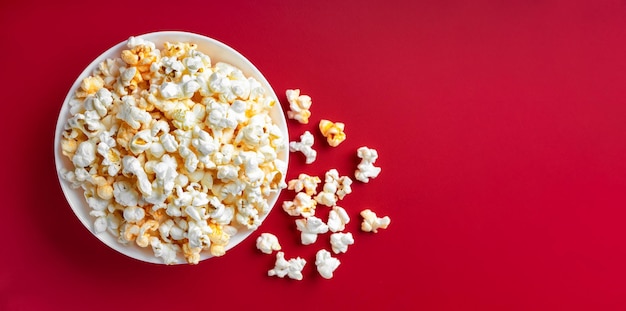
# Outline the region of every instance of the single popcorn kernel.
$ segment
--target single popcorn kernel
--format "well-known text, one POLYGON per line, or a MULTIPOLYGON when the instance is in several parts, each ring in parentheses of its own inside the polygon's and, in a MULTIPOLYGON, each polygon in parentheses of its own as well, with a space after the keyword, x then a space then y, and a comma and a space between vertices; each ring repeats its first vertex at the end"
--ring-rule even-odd
POLYGON ((369 209, 365 209, 360 214, 363 218, 361 226, 361 230, 366 232, 370 232, 377 233, 377 229, 386 229, 390 223, 391 219, 387 216, 380 218, 374 212, 369 209))
POLYGON ((311 115, 310 108, 312 103, 311 98, 307 95, 300 95, 300 89, 288 89, 286 92, 286 96, 290 105, 290 109, 287 113, 288 118, 293 119, 297 121, 302 124, 308 124, 310 115, 311 115))
POLYGON ((376 178, 379 174, 382 168, 374 166, 378 156, 377 150, 373 149, 364 146, 357 149, 357 155, 362 161, 359 163, 355 172, 355 178, 360 181, 364 183, 368 183, 371 178, 376 178))
POLYGON ((330 146, 335 147, 337 146, 346 139, 346 135, 344 131, 345 124, 340 122, 333 122, 328 120, 322 119, 319 123, 319 129, 323 136, 327 138, 327 141, 330 146))
POLYGON ((330 252, 324 249, 320 249, 316 254, 316 259, 315 264, 318 272, 323 278, 327 279, 331 279, 333 276, 333 272, 337 269, 340 264, 340 262, 338 259, 331 256, 330 252))
POLYGON ((315 160, 317 155, 317 151, 312 148, 314 141, 314 137, 309 131, 305 131, 300 137, 300 142, 293 141, 289 143, 289 148, 290 152, 300 152, 306 156, 305 164, 312 164, 315 160))
POLYGON ((86 78, 82 81, 82 82, 80 87, 82 91, 81 94, 89 95, 95 93, 104 86, 104 82, 102 78, 98 77, 91 76, 86 78))
POLYGON ((262 252, 266 254, 270 254, 274 251, 279 251, 281 250, 281 246, 279 243, 278 239, 274 234, 268 233, 263 233, 257 238, 256 243, 256 247, 262 252))

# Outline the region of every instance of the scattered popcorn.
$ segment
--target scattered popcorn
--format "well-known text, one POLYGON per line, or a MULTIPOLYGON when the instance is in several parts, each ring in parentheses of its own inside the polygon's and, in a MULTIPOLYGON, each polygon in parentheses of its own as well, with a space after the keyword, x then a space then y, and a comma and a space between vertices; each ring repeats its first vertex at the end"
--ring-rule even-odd
POLYGON ((360 214, 363 218, 361 226, 361 230, 367 232, 372 232, 377 233, 377 229, 386 229, 390 223, 390 218, 387 216, 380 218, 372 211, 369 209, 365 209, 360 214))
POLYGON ((300 192, 304 190, 307 195, 311 196, 317 193, 317 186, 321 181, 319 177, 315 176, 310 176, 306 174, 300 173, 297 179, 290 180, 287 184, 287 188, 296 192, 300 192))
POLYGON ((331 279, 333 276, 333 272, 337 269, 340 264, 340 262, 338 259, 331 256, 330 252, 324 249, 320 249, 316 254, 316 259, 315 264, 319 273, 323 278, 327 279, 331 279))
POLYGON ((312 164, 315 160, 317 155, 317 151, 312 148, 314 141, 314 137, 309 131, 305 131, 300 137, 300 142, 290 142, 289 145, 290 152, 300 152, 304 154, 306 158, 306 164, 312 164))
POLYGON ((315 243, 317 239, 318 234, 324 234, 329 230, 327 225, 320 219, 314 216, 309 216, 311 217, 296 220, 296 225, 298 230, 301 231, 301 242, 303 245, 307 245, 315 243))
POLYGON ((276 255, 276 260, 274 268, 268 271, 268 276, 277 276, 283 278, 287 276, 292 279, 299 280, 303 279, 302 271, 306 263, 306 260, 299 257, 290 259, 287 261, 284 257, 284 253, 279 251, 276 255))
POLYGON ((288 89, 286 92, 286 96, 288 101, 290 105, 290 109, 287 113, 288 118, 294 119, 300 123, 305 124, 309 123, 309 118, 311 114, 310 109, 312 103, 311 98, 307 95, 300 95, 300 89, 288 89))
POLYGON ((325 182, 322 191, 317 194, 314 199, 320 204, 325 205, 331 207, 336 205, 337 201, 342 199, 348 194, 352 193, 351 183, 352 185, 352 180, 347 176, 341 176, 340 178, 338 171, 335 169, 331 169, 325 173, 325 182))
POLYGON ((327 141, 330 146, 335 147, 337 146, 346 139, 346 135, 344 131, 345 124, 340 122, 333 122, 328 120, 322 119, 319 123, 319 129, 323 136, 327 138, 327 141))
POLYGON ((278 239, 274 234, 268 233, 263 233, 257 238, 256 243, 256 247, 262 252, 266 254, 270 254, 274 251, 278 251, 282 249, 279 243, 278 239))
POLYGON ((357 156, 362 159, 360 163, 357 167, 358 168, 355 172, 355 178, 360 181, 365 183, 369 182, 369 178, 376 178, 379 174, 382 168, 374 166, 374 162, 378 159, 378 154, 376 150, 364 146, 357 149, 357 156))
POLYGON ((349 216, 345 209, 339 206, 333 206, 332 210, 329 213, 327 224, 331 232, 337 232, 345 230, 345 226, 350 220, 349 216))
MULTIPOLYGON (((73 187, 82 189, 94 221, 94 232, 114 235, 123 244, 134 242, 140 247, 152 248, 154 255, 167 264, 177 263, 179 255, 192 264, 198 263, 202 251, 217 257, 223 255, 232 236, 242 229, 256 229, 269 211, 267 197, 288 186, 284 180, 287 164, 277 156, 286 151, 286 138, 269 114, 277 102, 268 96, 259 81, 245 76, 240 69, 225 63, 212 64, 210 57, 197 50, 197 44, 181 42, 167 42, 160 51, 152 42, 130 36, 125 50, 118 57, 103 61, 91 75, 83 80, 70 102, 70 115, 65 125, 60 148, 74 168, 61 170, 59 174, 73 187)), ((305 97, 298 95, 299 119, 304 120, 305 97)), ((307 214, 316 203, 310 198, 307 207, 301 204, 300 215, 307 214)))
POLYGON ((348 252, 347 251, 348 246, 354 244, 354 239, 352 233, 348 232, 349 233, 338 232, 336 233, 331 234, 330 239, 330 244, 331 242, 332 249, 335 254, 348 252))

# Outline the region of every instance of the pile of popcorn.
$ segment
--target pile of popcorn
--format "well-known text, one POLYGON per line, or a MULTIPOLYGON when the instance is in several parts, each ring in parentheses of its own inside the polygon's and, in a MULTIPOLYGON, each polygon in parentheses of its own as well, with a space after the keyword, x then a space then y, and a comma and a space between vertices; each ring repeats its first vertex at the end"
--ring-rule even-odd
MULTIPOLYGON (((75 188, 82 188, 94 220, 93 229, 98 234, 107 232, 115 236, 120 243, 149 248, 166 264, 176 264, 181 253, 190 264, 197 264, 204 250, 215 256, 223 255, 231 237, 240 230, 255 230, 269 210, 267 197, 286 187, 285 176, 287 165, 278 155, 287 151, 287 139, 270 117, 270 111, 277 103, 255 79, 244 76, 240 69, 223 62, 212 64, 210 57, 199 51, 194 43, 167 42, 162 49, 157 49, 155 43, 131 36, 120 57, 103 61, 91 76, 85 78, 70 103, 70 117, 65 125, 62 140, 62 152, 73 165, 73 169, 61 170, 60 175, 75 188)), ((306 113, 297 113, 304 119, 306 113)))
MULTIPOLYGON (((296 193, 294 200, 283 202, 282 208, 288 215, 296 217, 295 226, 300 233, 301 245, 310 245, 315 243, 319 236, 330 232, 330 243, 332 252, 336 255, 347 252, 349 246, 355 243, 352 232, 345 232, 346 226, 350 221, 348 212, 337 204, 351 193, 353 180, 348 176, 341 176, 335 168, 325 172, 323 181, 319 176, 312 176, 302 173, 295 179, 289 180, 286 187, 296 193), (327 222, 315 216, 321 205, 326 206, 327 222), (321 189, 318 193, 318 188, 321 183, 321 189)), ((267 272, 269 276, 287 277, 297 280, 303 280, 302 271, 308 261, 300 257, 286 259, 277 236, 265 231, 256 239, 256 248, 267 255, 276 251, 275 266, 267 272)), ((366 146, 357 149, 356 154, 361 160, 354 172, 354 179, 365 184, 380 174, 381 168, 374 165, 378 157, 378 152, 366 146)), ((308 95, 300 95, 300 89, 290 89, 285 92, 290 106, 287 117, 303 124, 308 124, 310 115, 311 99, 308 95)), ((322 119, 319 123, 319 130, 330 146, 336 147, 346 139, 345 124, 322 119)), ((315 265, 318 272, 323 278, 330 279, 340 264, 339 258, 333 256, 329 250, 322 248, 316 252, 315 265)), ((306 165, 316 161, 317 151, 313 149, 314 137, 309 130, 300 135, 300 141, 293 141, 289 143, 290 152, 299 152, 304 155, 306 165)), ((361 231, 376 233, 388 227, 390 220, 388 216, 380 217, 370 209, 365 209, 360 212, 361 220, 361 231)))

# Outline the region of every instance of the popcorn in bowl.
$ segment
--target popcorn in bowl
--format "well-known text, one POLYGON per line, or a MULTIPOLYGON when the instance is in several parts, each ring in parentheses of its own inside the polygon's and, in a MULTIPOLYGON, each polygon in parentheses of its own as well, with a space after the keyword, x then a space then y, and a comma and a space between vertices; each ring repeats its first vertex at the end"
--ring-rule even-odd
POLYGON ((278 101, 269 84, 257 69, 239 53, 212 39, 184 32, 161 32, 131 38, 106 52, 89 66, 73 86, 61 111, 55 139, 57 171, 66 197, 82 223, 107 245, 131 257, 148 262, 171 264, 184 263, 195 264, 212 256, 220 256, 244 239, 261 224, 276 202, 280 190, 286 187, 285 179, 288 160, 287 126, 278 101))

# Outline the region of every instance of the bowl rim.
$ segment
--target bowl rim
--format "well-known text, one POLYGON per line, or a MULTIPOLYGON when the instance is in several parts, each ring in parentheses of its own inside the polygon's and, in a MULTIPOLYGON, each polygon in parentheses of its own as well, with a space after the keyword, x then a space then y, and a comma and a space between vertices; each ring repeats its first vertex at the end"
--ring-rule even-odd
MULTIPOLYGON (((153 254, 151 247, 142 248, 132 242, 127 245, 122 244, 109 232, 96 233, 93 228, 94 218, 89 215, 90 209, 84 199, 83 190, 72 188, 66 180, 62 178, 61 171, 69 167, 73 168, 70 161, 62 154, 60 143, 64 127, 69 116, 69 102, 85 77, 90 76, 99 64, 109 58, 118 57, 122 50, 126 48, 129 38, 114 45, 103 52, 87 65, 74 81, 67 93, 60 108, 55 129, 54 147, 55 165, 58 179, 66 201, 70 206, 74 214, 88 231, 104 244, 121 254, 139 261, 166 265, 162 260, 153 254)), ((255 65, 238 51, 222 42, 210 37, 196 33, 185 31, 155 31, 132 36, 153 42, 159 50, 164 42, 192 42, 198 45, 197 50, 209 56, 213 65, 219 62, 228 63, 240 69, 246 77, 253 77, 265 88, 267 96, 273 98, 276 102, 270 113, 272 120, 283 131, 285 147, 278 154, 278 158, 285 162, 285 170, 282 175, 285 179, 288 170, 289 158, 289 138, 286 118, 279 99, 270 83, 255 65)), ((254 230, 241 230, 233 236, 225 249, 227 252, 245 240, 263 225, 264 220, 271 213, 277 202, 282 190, 280 188, 268 197, 269 211, 260 218, 261 224, 254 230)), ((200 254, 200 262, 213 257, 208 250, 203 250, 200 254)), ((182 254, 178 253, 175 265, 187 263, 182 254)))

